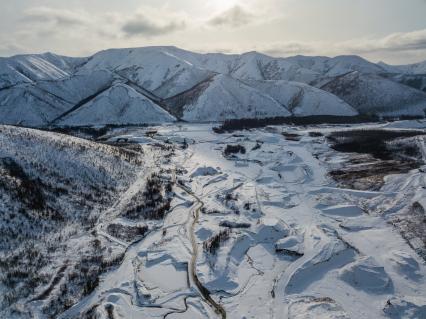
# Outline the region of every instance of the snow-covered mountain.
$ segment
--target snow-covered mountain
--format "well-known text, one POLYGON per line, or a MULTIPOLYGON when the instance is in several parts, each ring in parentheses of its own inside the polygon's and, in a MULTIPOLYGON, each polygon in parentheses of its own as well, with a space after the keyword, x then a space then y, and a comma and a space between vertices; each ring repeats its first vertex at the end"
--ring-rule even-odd
POLYGON ((228 55, 217 53, 204 54, 187 51, 174 47, 147 47, 128 49, 113 49, 102 51, 88 58, 71 58, 48 53, 37 55, 23 55, 0 59, 0 123, 34 126, 62 125, 141 124, 177 120, 210 122, 236 118, 325 115, 353 116, 362 113, 386 115, 424 115, 422 110, 426 100, 426 91, 425 62, 406 66, 390 66, 383 63, 372 63, 358 56, 318 57, 299 56, 283 58, 276 58, 255 52, 228 55))

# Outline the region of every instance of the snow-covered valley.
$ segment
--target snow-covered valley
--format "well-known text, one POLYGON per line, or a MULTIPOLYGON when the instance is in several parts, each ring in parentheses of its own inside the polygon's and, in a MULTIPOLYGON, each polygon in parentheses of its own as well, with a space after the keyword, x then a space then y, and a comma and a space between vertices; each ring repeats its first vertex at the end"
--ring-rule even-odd
POLYGON ((214 133, 211 124, 171 124, 142 128, 136 127, 105 130, 96 134, 96 142, 55 133, 5 126, 0 129, 1 159, 2 232, 11 232, 1 240, 1 317, 8 318, 364 318, 426 318, 426 303, 425 150, 424 121, 407 121, 390 123, 345 126, 327 125, 302 127, 276 126, 218 134, 214 133), (402 128, 405 137, 392 140, 389 147, 407 147, 397 158, 378 160, 366 154, 337 151, 330 136, 333 132, 385 130, 389 134, 400 134, 402 128), (16 185, 27 185, 27 197, 15 192, 16 185), (37 194, 43 199, 39 206, 29 205, 37 194), (29 279, 22 274, 29 266, 35 275, 29 279), (42 212, 51 212, 35 223, 33 217, 42 212), (357 176, 358 183, 353 183, 349 175, 357 176), (39 263, 33 262, 35 249, 39 263), (10 268, 18 258, 17 269, 10 268))

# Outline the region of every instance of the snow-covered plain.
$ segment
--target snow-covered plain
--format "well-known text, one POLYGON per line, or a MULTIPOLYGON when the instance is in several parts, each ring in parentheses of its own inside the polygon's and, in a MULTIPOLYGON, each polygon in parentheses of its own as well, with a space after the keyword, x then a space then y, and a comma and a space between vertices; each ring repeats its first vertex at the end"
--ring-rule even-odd
MULTIPOLYGON (((363 191, 341 188, 327 173, 346 164, 348 155, 331 150, 324 136, 320 134, 344 128, 335 126, 302 128, 278 126, 219 135, 212 132, 211 125, 172 124, 148 129, 136 128, 115 130, 107 136, 110 141, 124 140, 141 144, 145 148, 155 144, 173 145, 174 153, 166 167, 176 182, 170 211, 163 221, 153 224, 145 238, 128 246, 122 263, 117 268, 102 275, 98 286, 93 292, 63 313, 58 318, 146 318, 362 318, 370 319, 389 318, 421 319, 426 317, 426 265, 415 245, 425 245, 419 239, 403 237, 399 227, 393 226, 396 219, 403 219, 405 213, 416 201, 425 207, 426 189, 424 167, 406 173, 385 178, 384 185, 379 191, 363 191), (226 145, 241 145, 247 150, 225 155, 226 145), (285 137, 282 132, 299 134, 299 141, 285 137)), ((126 219, 116 219, 119 205, 102 216, 127 224, 126 219)), ((389 126, 409 128, 420 125, 416 122, 399 122, 389 126)), ((131 193, 141 186, 137 182, 129 189, 131 193)), ((132 198, 126 191, 125 202, 132 198)), ((424 138, 419 137, 419 143, 424 143, 424 138)), ((374 128, 379 125, 360 126, 374 128)), ((118 242, 112 235, 109 240, 118 242)))

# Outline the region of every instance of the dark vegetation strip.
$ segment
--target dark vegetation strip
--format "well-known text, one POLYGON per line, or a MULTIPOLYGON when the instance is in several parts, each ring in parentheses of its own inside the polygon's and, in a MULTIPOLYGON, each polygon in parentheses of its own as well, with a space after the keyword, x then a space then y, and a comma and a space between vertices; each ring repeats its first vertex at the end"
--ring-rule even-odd
POLYGON ((412 144, 406 144, 398 148, 398 155, 389 145, 389 143, 401 138, 408 138, 417 136, 426 135, 426 130, 397 130, 375 129, 360 129, 358 130, 351 130, 334 132, 328 135, 328 139, 331 143, 331 147, 335 150, 341 152, 357 153, 370 154, 378 159, 387 160, 395 159, 395 156, 406 155, 412 157, 418 155, 419 149, 412 144))
POLYGON ((421 150, 418 144, 412 137, 426 135, 426 131, 422 130, 405 130, 366 129, 362 130, 353 130, 334 132, 327 136, 331 148, 340 152, 361 154, 358 156, 351 156, 348 160, 346 164, 339 169, 330 171, 330 176, 339 183, 345 187, 361 190, 380 190, 384 183, 384 177, 391 174, 405 174, 411 170, 419 168, 424 162, 421 150))
POLYGON ((84 105, 94 99, 101 94, 111 88, 111 85, 107 85, 99 90, 95 93, 85 98, 76 104, 71 108, 67 111, 60 115, 56 118, 51 121, 51 125, 52 124, 65 117, 71 113, 77 110, 84 105))
POLYGON ((269 125, 280 125, 284 124, 289 125, 302 125, 325 124, 350 124, 379 121, 378 117, 364 116, 315 116, 309 116, 307 117, 276 117, 256 119, 251 118, 226 120, 224 123, 217 127, 213 128, 214 132, 219 133, 233 132, 234 131, 265 127, 269 125))
POLYGON ((378 122, 382 120, 386 120, 390 121, 397 120, 401 120, 422 119, 423 117, 412 116, 390 117, 385 117, 381 119, 377 116, 371 115, 345 116, 336 116, 320 115, 318 116, 294 117, 277 117, 257 119, 250 118, 240 119, 235 119, 227 120, 217 127, 213 128, 214 132, 220 134, 240 130, 244 130, 256 128, 261 128, 270 125, 308 125, 331 124, 356 124, 374 122, 378 122))

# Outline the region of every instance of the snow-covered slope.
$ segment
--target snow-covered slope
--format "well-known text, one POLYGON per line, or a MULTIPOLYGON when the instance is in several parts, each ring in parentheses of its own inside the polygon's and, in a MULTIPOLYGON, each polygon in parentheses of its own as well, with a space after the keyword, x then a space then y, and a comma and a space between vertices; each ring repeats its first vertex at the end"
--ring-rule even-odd
POLYGON ((238 80, 226 75, 218 75, 204 82, 191 90, 170 99, 165 102, 172 111, 186 121, 204 122, 209 121, 222 121, 227 119, 244 118, 260 118, 282 116, 287 116, 292 115, 285 106, 280 104, 271 97, 254 88, 251 87, 238 80))
POLYGON ((72 76, 54 81, 38 81, 35 85, 39 88, 52 94, 72 104, 76 104, 91 96, 95 95, 99 92, 111 86, 114 81, 114 77, 112 73, 105 70, 101 70, 88 73, 80 72, 72 76))
POLYGON ((310 86, 305 84, 294 82, 282 81, 251 81, 245 82, 266 94, 272 97, 281 104, 286 106, 295 116, 328 115, 355 116, 359 113, 357 111, 341 99, 330 93, 310 86))
POLYGON ((385 77, 402 84, 412 87, 412 88, 426 92, 426 73, 424 74, 403 74, 399 73, 395 74, 390 73, 385 75, 385 77))
POLYGON ((426 75, 426 61, 425 61, 417 63, 406 65, 389 65, 385 63, 381 62, 379 64, 389 72, 392 73, 416 74, 426 75))
POLYGON ((96 234, 95 227, 98 223, 98 219, 134 181, 144 162, 142 154, 56 133, 0 125, 0 318, 54 318, 77 300, 83 297, 101 274, 120 262, 123 249, 119 246, 96 234), (30 304, 34 304, 35 313, 30 304))
POLYGON ((28 126, 32 127, 47 125, 52 120, 66 111, 73 105, 53 95, 30 84, 21 84, 5 90, 0 90, 0 122, 4 124, 8 124, 28 126))
POLYGON ((50 53, 39 55, 21 55, 8 58, 0 58, 0 89, 6 87, 25 82, 28 83, 39 80, 55 80, 67 77, 77 66, 85 61, 85 58, 72 58, 60 56, 50 53))
POLYGON ((424 116, 426 107, 426 94, 420 91, 373 74, 364 74, 357 72, 352 73, 336 78, 322 87, 322 89, 337 95, 360 112, 364 114, 395 115, 403 115, 424 116))
POLYGON ((319 57, 297 56, 284 59, 288 62, 301 68, 307 69, 325 76, 338 76, 353 71, 358 71, 362 73, 375 74, 380 73, 384 71, 382 67, 376 64, 370 62, 358 56, 349 55, 351 56, 338 56, 333 58, 323 57, 319 57))
POLYGON ((90 101, 55 122, 56 125, 71 126, 100 125, 109 124, 121 125, 130 124, 153 123, 162 123, 175 121, 176 119, 163 109, 144 96, 140 94, 130 87, 123 84, 118 84, 113 86, 90 101))

